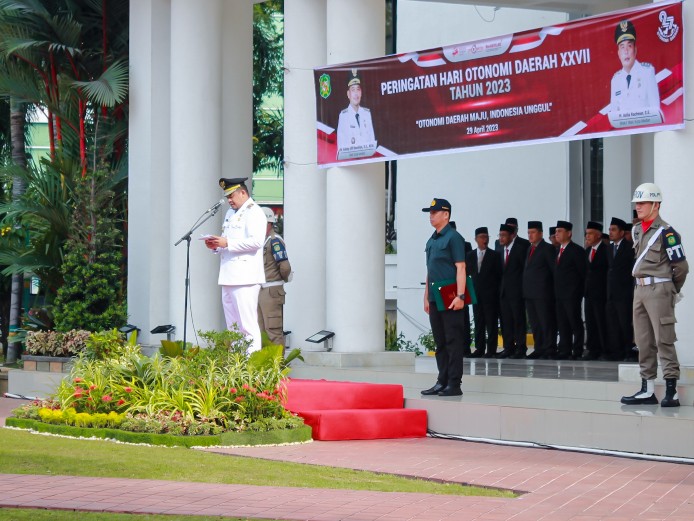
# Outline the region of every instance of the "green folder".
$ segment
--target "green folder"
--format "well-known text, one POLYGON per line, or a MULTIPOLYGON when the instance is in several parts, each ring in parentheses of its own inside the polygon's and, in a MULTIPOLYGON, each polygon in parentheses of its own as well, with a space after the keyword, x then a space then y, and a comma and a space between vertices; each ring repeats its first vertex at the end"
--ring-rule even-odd
MULTIPOLYGON (((430 283, 430 289, 433 293, 436 305, 439 311, 445 311, 446 309, 443 298, 441 294, 441 288, 453 284, 457 283, 456 279, 446 279, 444 280, 430 283)), ((477 300, 476 294, 471 276, 467 275, 466 279, 465 300, 466 304, 470 304, 477 305, 477 300)))

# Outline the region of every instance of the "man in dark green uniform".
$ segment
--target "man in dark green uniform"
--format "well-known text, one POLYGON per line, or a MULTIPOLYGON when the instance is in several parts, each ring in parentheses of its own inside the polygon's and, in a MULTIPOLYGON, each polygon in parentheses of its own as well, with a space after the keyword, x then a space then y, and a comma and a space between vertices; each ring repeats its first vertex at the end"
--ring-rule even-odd
POLYGON ((424 310, 428 314, 436 347, 436 360, 439 373, 436 384, 429 389, 422 391, 422 395, 459 396, 463 394, 461 387, 463 368, 464 344, 464 321, 463 312, 465 305, 464 298, 466 281, 465 252, 465 242, 462 236, 450 225, 451 205, 446 199, 432 199, 430 206, 421 210, 430 214, 430 222, 435 231, 426 244, 426 254, 427 276, 424 295, 424 310), (444 305, 440 309, 437 303, 436 294, 444 283, 448 284, 452 281, 456 289, 454 298, 450 302, 443 298, 444 305))

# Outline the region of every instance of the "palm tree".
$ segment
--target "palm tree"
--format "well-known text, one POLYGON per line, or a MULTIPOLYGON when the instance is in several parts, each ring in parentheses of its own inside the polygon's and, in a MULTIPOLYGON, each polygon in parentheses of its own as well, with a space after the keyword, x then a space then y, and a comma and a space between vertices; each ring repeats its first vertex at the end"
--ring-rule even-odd
POLYGON ((114 182, 124 180, 127 125, 127 106, 128 0, 0 0, 0 96, 16 100, 18 106, 36 107, 44 112, 48 121, 50 152, 50 160, 37 165, 26 165, 26 157, 18 146, 14 164, 0 173, 13 179, 13 201, 0 206, 0 214, 5 213, 4 222, 27 228, 30 236, 29 246, 19 251, 2 252, 0 263, 9 265, 3 273, 16 275, 19 279, 26 270, 41 273, 42 280, 53 292, 60 283, 60 266, 72 211, 72 185, 76 179, 98 169, 105 169, 114 174, 114 182))

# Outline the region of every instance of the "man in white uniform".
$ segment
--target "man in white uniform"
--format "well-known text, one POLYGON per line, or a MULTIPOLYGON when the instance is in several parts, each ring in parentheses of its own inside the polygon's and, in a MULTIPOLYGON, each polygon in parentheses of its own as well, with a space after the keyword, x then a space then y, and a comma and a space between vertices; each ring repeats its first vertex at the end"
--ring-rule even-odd
POLYGON ((222 301, 227 327, 231 330, 235 323, 238 328, 252 343, 249 352, 261 350, 261 336, 257 314, 260 285, 265 282, 262 248, 265 240, 266 218, 262 209, 250 197, 245 182, 247 178, 222 179, 218 180, 231 207, 225 217, 221 236, 213 236, 205 240, 206 247, 220 255, 220 269, 218 282, 222 287, 222 301))
POLYGON ((352 146, 375 144, 376 139, 374 133, 370 110, 360 105, 362 96, 361 82, 356 69, 352 69, 348 83, 347 97, 350 103, 346 109, 342 110, 339 116, 337 131, 337 145, 338 151, 348 149, 352 146))
MULTIPOLYGON (((623 20, 617 26, 615 32, 615 40, 618 47, 618 57, 622 65, 622 69, 615 73, 611 81, 611 112, 643 111, 645 109, 651 109, 655 117, 660 115, 660 98, 655 73, 655 68, 650 64, 637 61, 636 31, 631 21, 623 20)), ((653 121, 648 123, 660 123, 662 121, 653 121)))

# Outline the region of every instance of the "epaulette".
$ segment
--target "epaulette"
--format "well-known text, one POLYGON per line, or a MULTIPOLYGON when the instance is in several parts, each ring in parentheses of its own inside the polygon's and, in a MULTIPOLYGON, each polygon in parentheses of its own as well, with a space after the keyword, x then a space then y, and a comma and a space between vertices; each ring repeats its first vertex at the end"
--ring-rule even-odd
POLYGON ((648 68, 653 68, 653 65, 649 63, 645 62, 640 62, 643 67, 648 68))
POLYGON ((341 113, 342 114, 346 114, 348 112, 348 108, 346 108, 342 110, 341 113))
POLYGON ((369 112, 370 114, 370 109, 366 108, 367 107, 360 106, 360 110, 364 110, 365 112, 369 112))

